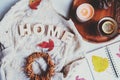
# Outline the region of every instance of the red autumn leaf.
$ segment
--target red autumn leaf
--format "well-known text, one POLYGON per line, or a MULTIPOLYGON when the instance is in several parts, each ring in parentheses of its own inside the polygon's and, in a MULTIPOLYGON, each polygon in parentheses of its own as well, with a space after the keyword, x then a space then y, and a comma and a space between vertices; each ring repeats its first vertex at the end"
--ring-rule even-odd
POLYGON ((54 43, 50 38, 49 43, 49 50, 47 51, 51 51, 54 47, 54 43))
POLYGON ((120 58, 120 47, 119 49, 119 53, 115 54, 120 58))
POLYGON ((53 40, 50 39, 49 42, 42 41, 44 42, 37 44, 38 47, 44 48, 48 48, 48 51, 50 51, 54 48, 54 44, 53 40))
POLYGON ((78 76, 76 76, 76 80, 87 80, 85 78, 81 78, 78 76))
POLYGON ((45 42, 45 41, 37 45, 38 46, 42 48, 48 48, 48 42, 45 42))
POLYGON ((37 9, 37 6, 40 4, 41 0, 30 0, 29 3, 29 7, 32 9, 37 9))
POLYGON ((115 54, 120 58, 120 53, 115 54))

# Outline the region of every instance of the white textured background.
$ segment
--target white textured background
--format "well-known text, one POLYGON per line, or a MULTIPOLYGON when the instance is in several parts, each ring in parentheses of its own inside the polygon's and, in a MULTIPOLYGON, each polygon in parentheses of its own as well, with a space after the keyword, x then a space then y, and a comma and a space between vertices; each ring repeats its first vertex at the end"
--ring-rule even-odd
POLYGON ((0 1, 0 21, 1 19, 4 15, 10 8, 10 7, 16 3, 16 2, 20 0, 4 0, 0 1))
MULTIPOLYGON (((51 0, 53 6, 58 13, 65 17, 68 17, 68 13, 70 8, 71 2, 74 0, 51 0)), ((20 0, 3 0, 1 1, 0 2, 0 21, 2 19, 4 15, 10 8, 12 6, 18 1, 20 0)))

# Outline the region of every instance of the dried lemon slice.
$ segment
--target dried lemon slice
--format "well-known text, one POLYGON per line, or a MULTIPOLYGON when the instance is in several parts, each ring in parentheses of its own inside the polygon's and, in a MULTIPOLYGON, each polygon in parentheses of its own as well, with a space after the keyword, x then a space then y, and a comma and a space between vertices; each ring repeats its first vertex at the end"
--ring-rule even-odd
POLYGON ((107 21, 103 23, 102 28, 103 32, 107 34, 109 34, 113 33, 115 29, 115 25, 111 22, 109 21, 107 21))

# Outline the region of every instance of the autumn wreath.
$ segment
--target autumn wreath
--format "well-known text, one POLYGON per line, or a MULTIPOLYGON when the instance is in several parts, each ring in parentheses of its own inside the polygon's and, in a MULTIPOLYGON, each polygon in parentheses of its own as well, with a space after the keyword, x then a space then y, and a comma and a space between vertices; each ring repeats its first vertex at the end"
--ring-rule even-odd
POLYGON ((54 68, 55 66, 50 56, 48 55, 50 54, 39 52, 35 52, 33 53, 29 56, 26 58, 25 72, 30 79, 31 80, 50 80, 51 78, 54 74, 54 68), (47 64, 47 68, 45 72, 43 72, 40 74, 35 74, 32 68, 32 63, 37 59, 39 58, 43 58, 47 64))

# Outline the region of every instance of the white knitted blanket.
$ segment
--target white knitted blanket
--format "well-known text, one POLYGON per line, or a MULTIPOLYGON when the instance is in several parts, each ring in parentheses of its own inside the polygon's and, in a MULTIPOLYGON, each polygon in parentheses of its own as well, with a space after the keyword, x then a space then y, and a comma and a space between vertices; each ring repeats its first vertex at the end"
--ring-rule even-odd
MULTIPOLYGON (((29 5, 29 0, 21 0, 10 9, 9 11, 1 21, 0 24, 0 41, 5 47, 5 49, 0 53, 2 54, 1 61, 1 69, 0 74, 1 72, 1 78, 0 80, 29 80, 29 79, 24 72, 25 58, 27 57, 34 52, 41 52, 48 53, 51 57, 56 66, 55 67, 55 74, 52 78, 52 80, 62 80, 67 79, 71 80, 70 77, 71 76, 63 77, 63 72, 61 72, 62 68, 71 62, 82 57, 83 57, 83 45, 81 36, 80 36, 75 27, 72 21, 73 20, 66 20, 57 14, 57 13, 51 5, 51 4, 50 0, 42 0, 42 1, 38 7, 38 9, 34 10, 30 9, 28 5, 29 5)), ((43 70, 45 70, 47 66, 45 62, 42 58, 41 58, 37 60, 42 67, 43 70)), ((38 74, 42 73, 34 62, 32 68, 33 66, 34 73, 38 74)), ((71 74, 69 72, 73 72, 68 70, 68 75, 69 74, 71 74)))

